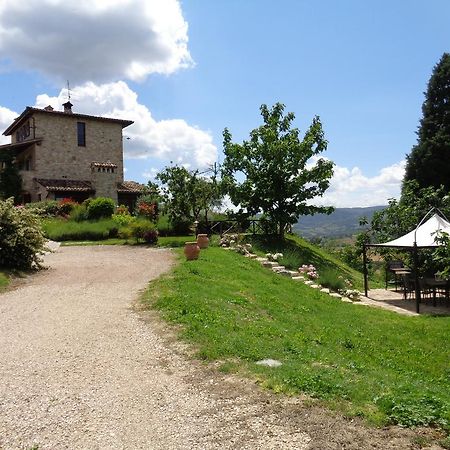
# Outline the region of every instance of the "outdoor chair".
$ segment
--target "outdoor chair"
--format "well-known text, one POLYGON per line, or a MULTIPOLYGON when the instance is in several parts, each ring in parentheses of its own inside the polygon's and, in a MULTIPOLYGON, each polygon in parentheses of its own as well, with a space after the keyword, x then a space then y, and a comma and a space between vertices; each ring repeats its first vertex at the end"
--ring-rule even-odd
POLYGON ((419 278, 419 286, 421 294, 421 298, 424 299, 429 299, 433 298, 433 288, 428 284, 427 279, 428 278, 419 278))
POLYGON ((405 300, 415 298, 415 281, 414 277, 410 274, 403 276, 403 288, 404 298, 405 300))
POLYGON ((385 277, 386 289, 388 289, 388 284, 390 283, 395 285, 395 290, 398 290, 398 287, 402 285, 402 281, 403 277, 409 273, 410 271, 404 264, 402 260, 393 260, 387 262, 386 271, 385 277))

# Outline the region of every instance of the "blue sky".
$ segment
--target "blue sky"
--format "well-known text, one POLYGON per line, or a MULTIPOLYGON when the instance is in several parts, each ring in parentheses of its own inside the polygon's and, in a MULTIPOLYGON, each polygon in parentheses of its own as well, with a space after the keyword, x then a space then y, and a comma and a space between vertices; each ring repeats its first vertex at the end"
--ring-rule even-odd
POLYGON ((341 1, 261 0, 185 0, 181 4, 175 0, 39 0, 29 0, 19 7, 11 0, 4 0, 0 7, 0 124, 4 129, 12 117, 28 105, 60 107, 66 96, 65 79, 71 80, 74 111, 130 118, 137 124, 124 131, 131 139, 125 141, 127 178, 144 182, 172 160, 194 169, 222 159, 222 130, 228 126, 237 142, 245 139, 251 129, 261 124, 258 106, 279 101, 296 114, 296 126, 304 132, 314 115, 320 115, 329 144, 325 156, 337 163, 332 186, 321 202, 338 206, 366 206, 386 203, 389 197, 397 196, 403 173, 404 158, 416 141, 415 132, 419 123, 424 92, 433 67, 444 52, 450 51, 450 4, 449 0, 341 1))

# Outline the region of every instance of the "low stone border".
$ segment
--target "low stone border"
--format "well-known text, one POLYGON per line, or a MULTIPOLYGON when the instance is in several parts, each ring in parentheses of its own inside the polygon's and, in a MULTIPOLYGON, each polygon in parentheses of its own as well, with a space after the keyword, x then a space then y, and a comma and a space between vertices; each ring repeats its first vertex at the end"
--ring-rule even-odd
POLYGON ((345 297, 338 293, 330 291, 330 289, 317 284, 313 281, 308 279, 302 275, 298 272, 289 270, 284 266, 275 261, 271 261, 267 258, 259 257, 255 254, 250 253, 245 255, 245 256, 249 258, 254 259, 260 263, 264 267, 271 269, 275 273, 286 276, 290 277, 294 281, 298 282, 302 282, 307 285, 314 289, 320 289, 320 292, 326 293, 331 297, 342 301, 348 303, 358 303, 359 300, 354 302, 349 297, 345 297))

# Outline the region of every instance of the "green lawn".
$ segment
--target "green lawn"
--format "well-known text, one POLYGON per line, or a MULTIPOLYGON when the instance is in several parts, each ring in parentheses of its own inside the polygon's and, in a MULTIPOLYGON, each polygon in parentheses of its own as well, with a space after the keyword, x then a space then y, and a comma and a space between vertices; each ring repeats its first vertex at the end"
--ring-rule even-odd
POLYGON ((96 221, 87 221, 79 222, 60 219, 47 219, 43 221, 43 229, 46 236, 50 239, 56 241, 93 241, 106 240, 115 234, 117 236, 118 225, 112 219, 104 219, 96 221))
POLYGON ((8 285, 9 283, 9 278, 6 274, 5 272, 1 272, 0 270, 0 292, 4 290, 8 285))
POLYGON ((450 430, 450 317, 405 317, 386 311, 344 303, 287 278, 272 273, 258 264, 233 252, 213 247, 201 252, 199 260, 186 262, 183 258, 170 275, 151 284, 143 300, 149 307, 159 309, 167 320, 182 325, 181 337, 193 343, 199 357, 208 361, 219 360, 223 371, 239 372, 253 377, 264 386, 278 392, 293 394, 304 392, 347 414, 361 416, 378 425, 394 423, 406 426, 431 425, 450 430), (281 367, 269 368, 255 364, 259 359, 272 358, 283 362, 281 367))

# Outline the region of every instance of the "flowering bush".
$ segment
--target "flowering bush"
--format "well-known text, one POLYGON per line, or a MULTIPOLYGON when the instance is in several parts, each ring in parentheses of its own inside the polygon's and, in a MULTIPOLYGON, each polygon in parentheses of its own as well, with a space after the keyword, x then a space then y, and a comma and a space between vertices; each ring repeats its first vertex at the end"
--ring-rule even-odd
POLYGON ((146 196, 142 196, 144 197, 139 198, 137 202, 136 209, 136 214, 149 220, 155 223, 158 219, 158 204, 146 196))
POLYGON ((45 239, 40 224, 38 216, 28 209, 23 207, 15 208, 13 202, 13 197, 5 201, 0 201, 0 266, 21 269, 29 269, 33 267, 40 267, 41 260, 39 255, 43 252, 45 244, 45 239))
POLYGON ((297 270, 301 273, 307 276, 312 280, 314 280, 318 278, 319 276, 316 268, 312 265, 303 265, 297 270))
POLYGON ((128 207, 125 205, 120 205, 116 207, 115 215, 130 215, 130 213, 128 207))
POLYGON ((70 214, 74 208, 74 207, 78 205, 78 203, 71 198, 65 198, 59 201, 58 202, 58 214, 62 216, 66 216, 70 214))

